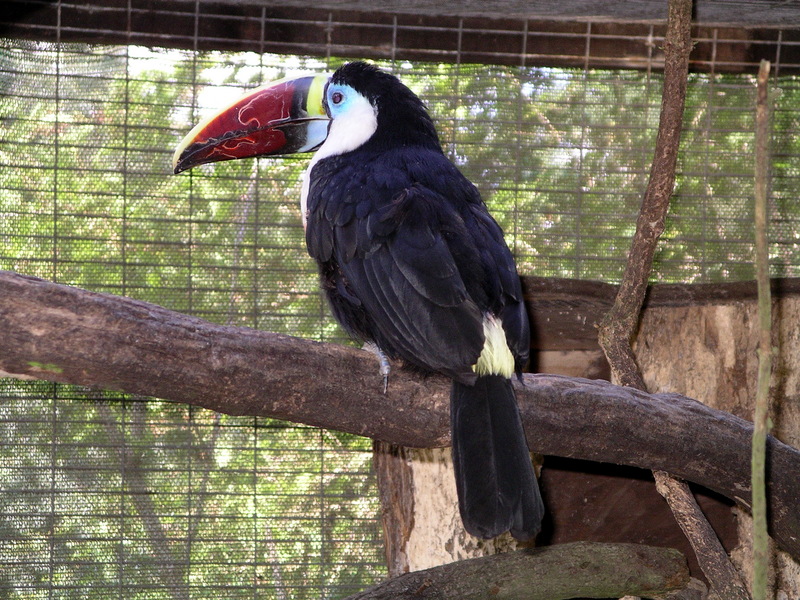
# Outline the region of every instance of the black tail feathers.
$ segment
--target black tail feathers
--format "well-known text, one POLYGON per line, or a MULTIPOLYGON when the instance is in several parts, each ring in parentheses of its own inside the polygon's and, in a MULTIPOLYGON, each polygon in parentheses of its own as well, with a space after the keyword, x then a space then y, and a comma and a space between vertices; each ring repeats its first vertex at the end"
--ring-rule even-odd
POLYGON ((451 424, 453 456, 460 512, 465 529, 473 535, 489 539, 509 530, 519 540, 530 540, 540 531, 544 508, 529 453, 511 381, 500 375, 479 376, 474 386, 453 381, 451 396, 451 424))

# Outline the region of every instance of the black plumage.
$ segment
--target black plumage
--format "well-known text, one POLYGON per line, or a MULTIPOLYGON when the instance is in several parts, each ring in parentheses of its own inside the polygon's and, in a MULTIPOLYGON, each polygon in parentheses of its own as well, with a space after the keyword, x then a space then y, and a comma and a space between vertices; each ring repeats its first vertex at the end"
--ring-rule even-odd
POLYGON ((451 402, 454 456, 461 514, 467 531, 482 537, 492 537, 510 529, 517 538, 529 539, 539 531, 543 509, 509 376, 477 373, 473 369, 485 344, 484 323, 487 318, 501 322, 517 373, 528 360, 530 332, 516 267, 501 230, 489 213, 477 190, 443 154, 434 126, 421 101, 395 77, 364 63, 349 63, 335 72, 329 85, 348 85, 368 99, 377 110, 377 129, 365 143, 350 151, 317 160, 309 174, 306 235, 308 252, 318 262, 323 287, 336 318, 355 338, 376 343, 386 354, 423 370, 443 373, 454 380, 451 402))

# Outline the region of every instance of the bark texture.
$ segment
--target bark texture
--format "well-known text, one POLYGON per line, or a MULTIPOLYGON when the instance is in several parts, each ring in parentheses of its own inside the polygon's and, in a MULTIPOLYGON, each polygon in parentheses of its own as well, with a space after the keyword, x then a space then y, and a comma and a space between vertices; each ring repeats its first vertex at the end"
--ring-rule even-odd
POLYGON ((627 595, 651 597, 660 596, 685 588, 689 581, 689 575, 683 555, 672 549, 651 547, 632 544, 606 544, 580 542, 526 551, 520 551, 472 559, 406 574, 352 596, 347 600, 414 600, 425 599, 448 600, 483 600, 490 598, 501 600, 556 600, 574 598, 615 598, 627 595))
MULTIPOLYGON (((368 352, 247 329, 221 326, 138 301, 77 289, 7 272, 0 272, 0 371, 13 375, 118 390, 192 404, 229 414, 267 416, 354 433, 404 446, 437 447, 449 444, 449 382, 442 377, 420 375, 395 367, 387 394, 382 394, 382 381, 374 357, 368 352)), ((530 448, 539 453, 668 471, 732 498, 746 510, 750 501, 750 472, 749 453, 752 423, 676 394, 652 394, 599 381, 548 375, 527 375, 516 389, 530 448)), ((780 547, 800 557, 800 477, 800 452, 770 436, 767 449, 771 532, 780 547)))
MULTIPOLYGON (((758 367, 759 324, 755 300, 741 300, 701 306, 661 307, 645 311, 635 347, 637 357, 649 389, 661 393, 676 393, 701 399, 711 407, 749 419, 753 414, 758 367)), ((800 299, 793 297, 773 297, 772 347, 776 348, 774 369, 770 386, 770 398, 774 436, 796 447, 800 442, 800 371, 796 367, 800 362, 800 299)), ((775 597, 800 598, 800 562, 780 551, 772 557, 770 585, 775 597)), ((751 563, 750 532, 750 518, 746 510, 739 514, 739 538, 743 544, 733 552, 734 561, 742 574, 749 577, 751 563)), ((793 510, 800 511, 800 499, 793 510)))

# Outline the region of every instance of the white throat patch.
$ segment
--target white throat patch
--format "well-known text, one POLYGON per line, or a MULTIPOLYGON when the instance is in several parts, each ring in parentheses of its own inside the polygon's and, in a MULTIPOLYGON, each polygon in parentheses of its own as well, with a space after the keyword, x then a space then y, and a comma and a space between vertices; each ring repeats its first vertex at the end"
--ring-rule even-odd
POLYGON ((331 121, 328 136, 312 160, 312 165, 317 161, 327 157, 342 154, 356 149, 368 141, 377 129, 377 110, 364 96, 356 96, 350 101, 350 105, 346 111, 338 115, 331 121))
POLYGON ((357 96, 352 99, 351 104, 347 111, 336 116, 330 123, 328 135, 325 141, 312 158, 302 177, 301 212, 304 228, 307 220, 307 198, 309 190, 309 181, 311 172, 316 163, 325 158, 342 154, 356 149, 368 141, 377 130, 377 110, 364 96, 357 96))

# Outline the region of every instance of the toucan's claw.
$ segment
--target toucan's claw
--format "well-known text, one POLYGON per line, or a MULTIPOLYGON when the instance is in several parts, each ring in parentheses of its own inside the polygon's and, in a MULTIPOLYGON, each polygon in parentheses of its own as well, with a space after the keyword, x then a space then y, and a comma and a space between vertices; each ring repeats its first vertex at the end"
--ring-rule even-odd
POLYGON ((383 393, 387 395, 388 387, 389 375, 391 371, 391 368, 389 360, 386 354, 373 342, 367 342, 363 345, 363 349, 373 353, 378 358, 380 367, 379 366, 379 371, 383 378, 383 393))

